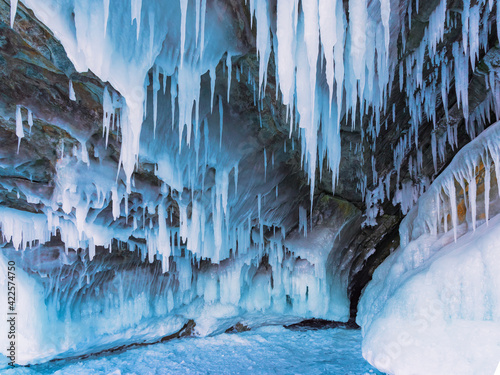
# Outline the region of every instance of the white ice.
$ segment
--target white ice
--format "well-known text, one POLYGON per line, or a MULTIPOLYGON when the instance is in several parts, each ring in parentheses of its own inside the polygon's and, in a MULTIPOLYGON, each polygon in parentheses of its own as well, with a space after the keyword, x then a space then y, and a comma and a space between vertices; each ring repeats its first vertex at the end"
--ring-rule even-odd
POLYGON ((404 219, 400 227, 401 246, 377 268, 360 301, 357 320, 363 331, 363 356, 380 370, 392 374, 488 374, 494 372, 500 357, 500 251, 500 200, 498 196, 498 183, 490 177, 493 170, 498 178, 500 147, 500 123, 495 123, 460 151, 442 174, 437 178, 404 219), (483 189, 479 191, 476 179, 480 180, 480 164, 485 165, 483 189))
POLYGON ((65 361, 46 364, 28 368, 21 368, 3 371, 5 375, 55 374, 60 375, 83 375, 92 374, 96 375, 169 374, 245 374, 249 373, 258 374, 272 373, 279 374, 321 374, 370 375, 379 373, 362 358, 360 352, 361 336, 358 330, 330 329, 326 330, 297 332, 288 330, 280 326, 268 326, 247 332, 236 334, 223 334, 202 338, 184 338, 150 346, 131 349, 125 352, 87 359, 83 362, 65 361))

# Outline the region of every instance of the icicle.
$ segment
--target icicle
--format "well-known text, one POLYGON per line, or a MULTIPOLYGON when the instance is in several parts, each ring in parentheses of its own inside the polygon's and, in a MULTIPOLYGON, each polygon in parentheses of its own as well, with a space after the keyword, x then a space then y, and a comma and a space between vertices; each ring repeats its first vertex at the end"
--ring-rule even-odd
POLYGON ((11 28, 13 28, 18 4, 18 0, 10 0, 10 24, 11 28))
POLYGON ((111 123, 112 115, 114 115, 114 109, 112 100, 107 85, 104 89, 103 94, 103 136, 105 133, 106 139, 106 143, 105 141, 106 147, 107 147, 111 123))
POLYGON ((491 172, 490 170, 491 166, 488 158, 484 163, 485 172, 484 183, 485 190, 484 193, 485 215, 486 224, 488 225, 489 215, 490 190, 491 188, 491 172))
POLYGON ((265 179, 264 179, 266 182, 267 178, 267 156, 265 147, 263 152, 264 162, 264 167, 265 177, 264 175, 265 179))
POLYGON ((141 23, 142 1, 143 0, 131 0, 131 22, 133 23, 134 20, 136 20, 136 26, 137 40, 139 40, 140 29, 141 23))
POLYGON ((210 82, 211 86, 211 99, 210 103, 211 109, 211 113, 213 113, 214 97, 215 93, 216 73, 216 67, 213 67, 209 69, 210 82))
POLYGON ((154 131, 153 133, 155 138, 157 124, 158 106, 158 95, 160 88, 159 73, 156 64, 153 68, 153 73, 152 71, 153 79, 153 94, 152 92, 153 98, 153 119, 154 131))
POLYGON ((295 69, 295 62, 293 48, 295 34, 294 27, 294 12, 297 13, 296 6, 298 2, 293 0, 279 0, 277 3, 277 26, 276 35, 279 42, 277 51, 278 61, 286 61, 287 63, 278 64, 278 71, 280 87, 282 94, 282 100, 284 105, 290 105, 293 103, 293 99, 295 79, 294 73, 295 69))
POLYGON ((334 48, 337 42, 336 26, 336 22, 332 22, 332 16, 336 15, 336 6, 337 0, 319 0, 319 23, 321 36, 321 40, 326 62, 326 73, 329 90, 329 113, 331 116, 331 108, 333 95, 334 83, 334 48))
POLYGON ((81 141, 81 152, 82 162, 90 166, 88 151, 86 146, 86 142, 85 141, 81 141))
POLYGON ((234 167, 234 178, 235 190, 235 194, 237 197, 238 183, 238 177, 239 169, 238 162, 234 167))
POLYGON ((500 7, 497 0, 496 9, 496 18, 497 34, 498 40, 500 43, 500 7))
POLYGON ((338 42, 337 43, 334 51, 335 69, 335 77, 337 89, 337 93, 336 97, 337 103, 337 123, 340 123, 342 111, 341 110, 343 101, 344 79, 345 72, 344 71, 344 55, 346 31, 346 24, 343 3, 339 0, 336 9, 337 13, 336 16, 337 38, 338 42))
POLYGON ((206 0, 201 0, 201 23, 200 27, 201 31, 200 40, 200 60, 204 59, 203 58, 204 46, 205 40, 204 42, 205 36, 205 22, 206 4, 206 0))
POLYGON ((107 32, 107 28, 109 16, 110 0, 103 0, 104 19, 104 36, 106 36, 107 32))
MULTIPOLYGON (((311 95, 309 112, 311 116, 311 120, 307 119, 306 121, 311 121, 311 123, 315 123, 315 106, 316 102, 315 98, 316 90, 316 80, 317 76, 316 72, 317 68, 319 37, 319 26, 318 5, 316 1, 312 1, 305 7, 303 7, 304 17, 304 34, 303 36, 307 52, 307 59, 309 66, 309 78, 310 90, 309 95, 311 95)), ((308 81, 303 81, 303 85, 308 81)), ((314 129, 310 130, 314 133, 314 129)), ((317 146, 314 143, 314 148, 317 146)))
POLYGON ((31 134, 31 130, 33 125, 33 115, 31 110, 29 108, 28 110, 28 124, 30 128, 30 132, 31 134))
POLYGON ((22 106, 18 105, 16 107, 16 135, 18 138, 18 144, 17 153, 19 153, 20 144, 21 140, 24 136, 23 124, 22 120, 21 107, 22 106))
MULTIPOLYGON (((455 86, 457 95, 457 99, 458 105, 462 108, 467 127, 467 121, 469 116, 468 105, 468 83, 469 85, 468 69, 463 69, 464 66, 468 66, 468 60, 466 55, 461 50, 458 42, 455 42, 453 46, 453 53, 455 65, 455 86)), ((464 40, 464 44, 466 43, 464 40)))
POLYGON ((120 208, 121 198, 120 200, 118 196, 117 187, 115 186, 113 186, 111 190, 112 196, 111 195, 112 203, 112 211, 114 220, 118 219, 120 216, 120 208))
POLYGON ((220 142, 219 147, 223 146, 222 145, 222 141, 223 125, 223 105, 221 96, 219 94, 219 109, 220 127, 220 142))
POLYGON ((89 256, 89 260, 92 260, 94 258, 95 254, 95 245, 93 237, 89 238, 88 242, 89 256))
POLYGON ((175 114, 176 104, 175 106, 177 95, 177 82, 176 78, 173 74, 171 77, 170 87, 171 107, 171 121, 172 129, 174 126, 175 114))
POLYGON ((468 49, 468 45, 469 23, 470 0, 463 0, 462 21, 462 37, 463 49, 463 53, 466 54, 468 49))
POLYGON ((202 0, 195 0, 195 36, 196 34, 195 41, 195 46, 198 47, 199 32, 200 24, 201 1, 202 0))
POLYGON ((457 239, 458 216, 457 210, 456 193, 454 181, 455 183, 455 181, 451 179, 447 184, 447 188, 450 200, 450 202, 451 212, 454 235, 455 242, 457 239))
POLYGON ((188 0, 180 0, 181 18, 180 26, 181 30, 180 51, 180 68, 184 67, 183 66, 185 49, 186 39, 186 21, 188 4, 188 0))
POLYGON ((76 97, 75 92, 73 87, 73 83, 71 79, 69 82, 69 99, 73 101, 76 101, 76 97))
POLYGON ((227 90, 227 101, 229 104, 230 97, 230 93, 232 70, 232 66, 231 55, 228 51, 227 53, 226 64, 228 69, 228 73, 227 90))
POLYGON ((475 64, 479 57, 479 37, 480 15, 480 9, 478 3, 470 9, 469 26, 469 54, 471 66, 473 71, 475 70, 475 64))
MULTIPOLYGON (((353 0, 349 2, 350 25, 351 41, 350 49, 352 66, 354 77, 362 82, 364 80, 365 70, 366 33, 367 19, 368 17, 366 4, 366 0, 353 0)), ((365 84, 361 83, 362 88, 365 84)))
POLYGON ((381 8, 381 14, 382 22, 384 29, 385 47, 386 55, 386 59, 388 59, 389 55, 390 31, 390 26, 389 26, 391 7, 390 0, 380 0, 381 8))
POLYGON ((256 2, 255 7, 255 15, 257 22, 256 49, 257 48, 259 60, 259 99, 264 96, 267 76, 267 70, 271 47, 269 32, 270 24, 267 0, 253 0, 256 2))

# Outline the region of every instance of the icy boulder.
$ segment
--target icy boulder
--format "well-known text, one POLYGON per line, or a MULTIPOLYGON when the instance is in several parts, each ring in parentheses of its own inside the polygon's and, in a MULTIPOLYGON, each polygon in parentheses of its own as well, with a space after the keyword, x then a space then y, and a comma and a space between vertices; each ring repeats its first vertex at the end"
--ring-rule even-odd
POLYGON ((431 186, 401 224, 402 245, 376 270, 361 299, 357 319, 363 330, 363 356, 380 370, 389 374, 493 374, 500 359, 500 224, 498 188, 494 174, 498 179, 500 142, 500 123, 496 123, 458 153, 448 168, 431 186))

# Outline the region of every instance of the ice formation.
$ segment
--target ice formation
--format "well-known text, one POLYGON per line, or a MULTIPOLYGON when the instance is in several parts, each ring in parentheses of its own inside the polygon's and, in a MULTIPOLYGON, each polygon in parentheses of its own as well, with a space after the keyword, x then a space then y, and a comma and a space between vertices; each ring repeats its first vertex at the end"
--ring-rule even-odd
POLYGON ((401 246, 376 270, 360 301, 357 321, 363 328, 363 356, 380 370, 392 374, 416 373, 435 374, 481 374, 494 373, 500 354, 498 339, 500 335, 500 264, 498 250, 500 230, 499 168, 500 164, 500 123, 495 123, 458 153, 444 172, 437 178, 404 219, 400 227, 401 246))
MULTIPOLYGON (((363 359, 360 352, 361 334, 356 330, 312 330, 304 332, 294 331, 275 325, 237 334, 222 334, 201 338, 175 340, 144 347, 133 348, 124 352, 111 353, 105 356, 89 358, 84 361, 61 361, 28 367, 2 370, 4 375, 34 375, 45 374, 72 375, 114 375, 135 373, 144 374, 154 373, 159 374, 191 374, 214 373, 218 374, 230 372, 240 374, 249 373, 268 373, 271 366, 279 373, 284 372, 315 373, 325 371, 332 374, 367 375, 379 373, 363 359), (168 357, 168 366, 164 359, 168 357)), ((3 364, 0 358, 0 370, 3 364)))
MULTIPOLYGON (((107 139, 111 129, 118 127, 122 136, 120 162, 124 175, 118 174, 124 185, 110 181, 94 184, 98 199, 93 201, 92 192, 78 186, 74 202, 82 201, 81 205, 69 202, 66 191, 57 192, 48 207, 62 206, 66 215, 73 209, 79 212, 69 220, 78 228, 78 241, 69 235, 72 246, 94 236, 82 221, 86 220, 88 210, 112 202, 114 217, 130 216, 128 198, 134 189, 133 175, 138 161, 148 160, 157 165, 157 175, 167 191, 181 192, 186 188, 192 191, 192 201, 176 202, 179 207, 198 206, 193 212, 200 217, 186 217, 181 224, 180 236, 194 254, 217 262, 229 253, 220 247, 233 241, 231 234, 246 218, 230 218, 231 207, 227 205, 229 174, 233 173, 241 155, 223 156, 225 150, 211 150, 207 145, 207 119, 212 120, 214 102, 218 102, 219 128, 219 149, 224 141, 224 98, 215 95, 215 68, 226 54, 228 88, 226 97, 229 102, 232 59, 241 49, 230 30, 213 21, 216 16, 214 6, 205 2, 174 1, 167 9, 158 2, 94 0, 90 2, 67 0, 62 2, 25 0, 24 4, 32 9, 42 22, 49 23, 54 33, 61 41, 78 71, 91 70, 104 81, 109 81, 122 97, 105 89, 103 127, 107 139), (148 112, 148 73, 152 73, 154 138, 159 136, 160 128, 173 127, 177 129, 179 142, 172 142, 172 152, 154 157, 149 147, 140 143, 150 133, 142 127, 148 112), (210 193, 202 183, 201 196, 212 195, 212 204, 200 203, 195 192, 208 167, 217 164, 216 187, 210 193), (210 77, 210 113, 205 109, 200 77, 208 72, 210 77), (213 238, 216 245, 212 250, 204 249, 205 238, 213 238), (159 105, 161 90, 171 102, 159 105), (117 211, 123 198, 126 209, 117 211), (197 223, 212 216, 212 223, 197 223), (122 16, 129 16, 129 22, 122 23, 122 16), (203 147, 205 157, 199 157, 203 147)), ((337 179, 340 156, 339 122, 344 113, 350 115, 353 127, 371 106, 372 119, 368 134, 378 134, 380 115, 387 107, 386 98, 394 77, 397 60, 396 43, 391 43, 390 29, 399 27, 400 17, 392 17, 393 7, 390 1, 352 1, 346 11, 340 0, 322 0, 301 8, 298 1, 278 1, 278 10, 275 23, 265 1, 250 2, 249 6, 257 31, 256 46, 260 63, 257 90, 257 103, 266 95, 267 68, 271 49, 276 48, 277 77, 282 101, 288 108, 290 129, 300 134, 302 160, 309 177, 311 196, 314 192, 317 166, 325 160, 333 175, 333 185, 337 179)), ((441 82, 442 102, 446 103, 449 87, 450 63, 435 47, 443 38, 447 16, 446 0, 441 0, 432 15, 420 46, 399 65, 401 88, 406 91, 413 125, 393 153, 398 184, 402 158, 413 144, 418 145, 418 127, 423 115, 434 119, 437 103, 438 79, 423 80, 422 71, 426 52, 441 82)), ((478 22, 481 13, 486 20, 494 5, 483 0, 476 5, 463 8, 463 41, 453 46, 455 85, 460 105, 468 119, 466 69, 458 68, 470 63, 474 67, 479 49, 487 44, 487 23, 478 22)), ((143 204, 142 209, 162 208, 161 196, 143 204)), ((81 136, 81 162, 89 164, 85 145, 87 140, 81 136)), ((496 87, 492 87, 492 108, 500 109, 496 87)), ((18 107, 17 136, 23 138, 21 114, 18 107)), ((108 246, 110 238, 100 238, 93 244, 108 246)), ((72 80, 69 80, 69 98, 76 99, 72 80)), ((169 253, 151 246, 151 250, 168 258, 169 253)), ((60 176, 60 184, 75 184, 60 176)), ((453 130, 447 141, 454 146, 453 130)), ((373 160, 373 177, 376 182, 376 168, 373 160)), ((52 212, 45 212, 49 225, 52 212)))
MULTIPOLYGON (((130 260, 116 268, 104 258, 91 260, 72 251, 67 253, 50 246, 35 246, 25 251, 30 259, 27 272, 19 271, 17 283, 27 297, 25 304, 21 301, 17 308, 27 319, 31 319, 36 310, 36 321, 20 325, 19 345, 23 347, 19 363, 31 363, 47 360, 57 356, 68 356, 92 352, 127 343, 132 335, 136 341, 153 341, 178 331, 188 319, 195 319, 197 334, 204 335, 220 332, 241 321, 250 326, 261 324, 260 319, 295 322, 299 317, 320 317, 326 319, 347 320, 349 316, 349 302, 346 292, 346 279, 339 271, 332 275, 328 271, 327 261, 333 242, 338 241, 344 223, 338 227, 324 226, 310 233, 306 241, 298 232, 284 243, 280 233, 263 249, 249 247, 248 252, 218 265, 195 259, 191 256, 183 256, 183 250, 174 243, 170 253, 176 266, 164 275, 165 260, 160 267, 157 261, 153 273, 141 259, 152 253, 146 247, 159 245, 166 231, 160 227, 159 233, 149 232, 147 245, 136 243, 140 249, 138 255, 130 255, 130 260), (64 275, 77 275, 76 281, 68 283, 64 275), (285 254, 282 249, 285 244, 288 250, 285 254), (262 262, 263 250, 267 260, 262 262), (46 259, 38 264, 37 259, 46 259)), ((26 238, 35 238, 50 234, 41 215, 20 215, 12 210, 1 214, 9 214, 10 221, 2 221, 6 236, 16 245, 22 240, 15 235, 14 225, 22 225, 26 238)), ((2 263, 7 257, 22 265, 22 254, 12 250, 2 255, 2 263)), ((248 240, 241 234, 241 243, 248 240)), ((89 250, 91 256, 95 251, 93 246, 89 250)), ((334 262, 341 263, 340 254, 334 262)))
MULTIPOLYGON (((125 283, 125 271, 114 279, 119 295, 114 304, 95 307, 103 319, 93 316, 91 306, 80 314, 66 311, 56 304, 47 307, 58 312, 39 319, 58 319, 52 325, 60 324, 74 340, 97 332, 104 342, 117 342, 142 321, 172 315, 182 308, 185 318, 198 302, 225 320, 244 312, 264 311, 303 317, 313 316, 346 321, 348 316, 345 275, 329 275, 325 267, 330 249, 321 239, 339 236, 342 227, 314 234, 308 224, 313 208, 317 169, 329 168, 335 189, 341 156, 340 123, 344 117, 353 128, 360 127, 364 143, 354 147, 362 153, 367 144, 374 150, 381 127, 395 117, 395 110, 387 101, 395 79, 406 99, 412 125, 394 149, 394 177, 401 188, 392 198, 389 193, 391 174, 386 180, 378 179, 376 158, 372 158, 373 189, 368 190, 368 176, 361 176, 359 186, 367 205, 365 225, 374 225, 381 212, 380 201, 391 199, 408 212, 428 186, 427 180, 417 185, 400 181, 400 168, 407 167, 414 176, 423 166, 417 130, 425 118, 436 122, 436 107, 443 105, 448 117, 447 99, 453 78, 457 97, 472 138, 482 130, 482 120, 492 111, 500 116, 500 89, 494 76, 488 78, 490 91, 487 103, 471 111, 468 100, 468 68, 475 69, 479 53, 488 44, 488 20, 496 8, 496 24, 500 23, 499 1, 465 2, 460 19, 463 36, 448 55, 438 47, 449 25, 459 21, 449 12, 447 0, 440 0, 430 18, 419 47, 406 51, 404 12, 411 21, 412 1, 378 0, 351 0, 346 9, 342 0, 311 0, 306 3, 295 0, 277 0, 276 14, 267 0, 248 1, 258 60, 258 79, 253 78, 248 67, 247 85, 253 88, 254 105, 259 109, 267 95, 275 95, 286 108, 293 150, 298 138, 302 164, 308 176, 311 200, 287 206, 298 221, 289 220, 289 212, 280 211, 287 198, 273 162, 288 150, 263 150, 255 170, 240 167, 251 155, 239 146, 250 134, 233 130, 241 123, 228 109, 233 78, 244 79, 247 72, 235 61, 247 48, 237 40, 233 21, 222 22, 217 2, 202 0, 159 1, 123 0, 21 0, 60 40, 77 71, 91 71, 108 84, 103 93, 103 143, 94 145, 92 156, 87 147, 91 134, 73 131, 71 135, 78 141, 71 151, 63 149, 57 165, 56 186, 49 197, 20 188, 27 201, 40 203, 40 213, 2 211, 0 222, 3 237, 17 249, 38 249, 58 232, 67 249, 89 249, 79 262, 86 266, 79 283, 91 282, 96 252, 111 250, 118 243, 145 256, 150 263, 159 261, 166 285, 138 296, 138 287, 125 283), (305 245, 289 234, 294 225, 311 241, 318 238, 316 252, 304 251, 305 245), (158 181, 155 188, 145 189, 139 172, 146 165, 151 166, 158 181), (121 141, 119 167, 109 161, 109 140, 114 136, 121 141), (91 320, 92 331, 71 334, 72 323, 91 320), (267 86, 269 60, 275 62, 276 93, 267 86), (412 147, 420 151, 405 165, 406 156, 412 147), (117 314, 122 318, 112 327, 104 323, 117 314), (222 92, 215 87, 222 79, 227 86, 222 92), (398 51, 397 39, 402 39, 403 51, 398 51), (318 300, 327 295, 327 304, 318 300)), ((444 159, 446 142, 457 147, 457 131, 452 125, 439 135, 437 123, 432 142, 435 167, 444 159)), ((416 217, 413 228, 406 231, 404 245, 426 231, 433 235, 448 228, 447 220, 442 224, 416 217)), ((63 343, 32 350, 24 360, 30 362, 77 350, 70 339, 63 343)), ((437 194, 441 217, 451 210, 453 233, 458 231, 457 213, 444 200, 454 198, 452 185, 438 182, 447 192, 437 194)), ((16 133, 21 149, 24 135, 23 114, 27 109, 29 127, 40 114, 18 105, 16 113, 16 133)), ((74 101, 78 98, 72 79, 68 77, 67 96, 74 101)), ((219 326, 208 320, 198 328, 206 333, 219 326)), ((10 22, 14 26, 17 2, 12 0, 10 22)), ((178 320, 158 332, 165 333, 178 328, 178 320)), ((463 179, 474 188, 472 173, 463 174, 463 179)), ((489 147, 490 158, 481 162, 497 164, 489 147)), ((199 308, 196 316, 202 321, 206 310, 199 308)), ((148 276, 142 274, 137 277, 148 286, 148 276)), ((479 226, 474 213, 471 226, 479 226)), ((469 207, 475 207, 475 198, 470 198, 469 207)), ((57 301, 57 295, 50 295, 48 301, 57 301)))

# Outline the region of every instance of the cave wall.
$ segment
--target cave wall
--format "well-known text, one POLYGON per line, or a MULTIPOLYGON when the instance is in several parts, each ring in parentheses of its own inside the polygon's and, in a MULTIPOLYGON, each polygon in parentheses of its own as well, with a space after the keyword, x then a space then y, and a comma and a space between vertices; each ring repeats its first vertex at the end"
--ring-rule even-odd
MULTIPOLYGON (((494 19, 491 11, 487 48, 481 50, 475 69, 469 68, 468 94, 469 116, 465 116, 455 93, 453 75, 450 80, 446 106, 437 92, 435 119, 423 117, 418 127, 413 124, 406 92, 400 90, 399 74, 395 73, 387 103, 387 111, 381 115, 379 132, 373 130, 373 111, 353 122, 352 113, 342 113, 340 130, 342 146, 338 180, 333 188, 331 173, 325 165, 315 184, 312 214, 305 210, 311 233, 322 228, 324 217, 336 222, 329 224, 333 232, 338 233, 339 220, 349 224, 338 240, 334 235, 329 246, 325 245, 325 272, 339 275, 337 282, 346 289, 351 319, 356 316, 358 299, 374 270, 399 244, 399 224, 415 200, 446 166, 458 151, 496 118, 491 85, 499 80, 500 52, 494 19), (394 151, 405 137, 416 138, 420 139, 417 147, 412 141, 399 155, 400 171, 396 171, 394 151), (411 201, 398 202, 404 194, 404 187, 410 191, 411 201), (432 138, 441 145, 439 158, 432 138)), ((0 106, 1 167, 0 198, 2 206, 36 214, 48 207, 53 193, 59 188, 56 173, 65 156, 74 157, 75 163, 68 166, 83 178, 86 166, 83 154, 88 152, 89 164, 98 164, 109 182, 118 180, 124 191, 126 178, 120 168, 121 133, 112 128, 107 139, 103 127, 105 89, 118 101, 120 93, 91 72, 77 73, 61 44, 50 30, 50 25, 44 25, 20 2, 14 25, 10 28, 10 4, 4 0, 0 4, 1 37, 0 106), (24 137, 19 141, 16 131, 17 105, 24 120, 24 137), (27 126, 28 107, 33 116, 33 126, 27 126), (75 101, 70 98, 70 81, 75 93, 75 101)), ((215 104, 224 108, 224 152, 239 159, 240 191, 246 199, 235 203, 234 217, 253 212, 248 228, 257 244, 260 230, 267 244, 274 242, 276 226, 282 225, 292 240, 301 230, 300 208, 310 208, 308 175, 303 170, 300 139, 294 131, 290 138, 287 111, 277 96, 274 59, 271 54, 265 98, 255 106, 255 85, 259 75, 259 65, 255 49, 255 29, 251 29, 249 13, 240 1, 226 1, 219 4, 221 14, 229 17, 237 33, 238 54, 232 58, 232 79, 229 104, 223 99, 227 90, 227 69, 223 58, 216 67, 215 104), (276 199, 267 199, 262 215, 270 224, 261 230, 257 224, 259 194, 271 197, 277 184, 276 199)), ((418 51, 438 1, 423 2, 409 14, 407 1, 399 1, 400 18, 390 33, 401 64, 418 51), (411 20, 412 27, 401 34, 397 26, 411 20)), ((152 156, 161 154, 163 147, 174 147, 169 142, 146 145, 134 174, 135 189, 127 197, 127 207, 137 214, 141 204, 163 193, 152 156)), ((115 216, 113 205, 108 203, 93 213, 99 225, 110 229, 113 251, 128 239, 133 224, 123 215, 115 216)), ((144 144, 155 134, 152 113, 155 79, 151 70, 142 140, 144 144)), ((449 26, 437 47, 451 61, 453 44, 463 38, 457 23, 449 26)), ((177 228, 181 220, 177 200, 194 192, 182 191, 165 194, 171 209, 169 224, 177 228)), ((210 143, 218 144, 218 113, 210 113, 209 102, 204 102, 200 110, 210 118, 210 143)), ((260 253, 252 264, 252 275, 262 274, 269 279, 269 259, 260 253)), ((107 264, 120 263, 121 252, 115 257, 107 255, 107 248, 96 246, 97 260, 107 264)), ((58 254, 62 257, 69 246, 71 254, 80 253, 81 258, 89 257, 88 250, 59 242, 58 254)), ((301 263, 299 253, 307 246, 284 242, 296 265, 301 263)), ((432 62, 425 60, 423 74, 424 82, 440 81, 433 75, 432 62)), ((448 4, 450 16, 460 21, 462 2, 454 1, 448 4)), ((205 186, 216 187, 216 168, 208 169, 205 186)), ((142 266, 154 275, 159 274, 157 258, 142 266)), ((204 96, 209 96, 209 73, 200 78, 204 96)), ((64 274, 50 273, 48 279, 61 281, 69 267, 59 265, 64 274)), ((83 275, 78 273, 68 285, 79 285, 75 295, 84 294, 87 288, 74 283, 83 275)), ((154 210, 146 213, 148 223, 158 223, 158 214, 154 210)), ((145 246, 146 238, 132 238, 138 249, 145 246)), ((168 95, 160 95, 158 101, 168 109, 168 95)), ((237 202, 236 187, 231 184, 229 194, 237 202)), ((213 163, 224 166, 227 160, 222 156, 213 163)), ((160 93, 172 81, 166 80, 159 85, 160 93)), ((307 274, 311 268, 309 263, 304 272, 298 270, 296 275, 307 274)), ((106 277, 102 276, 95 285, 104 285, 106 277)), ((179 255, 186 250, 177 242, 179 255)), ((229 179, 234 179, 235 170, 230 170, 229 179)), ((27 261, 25 270, 34 273, 27 261)), ((209 262, 204 267, 219 267, 209 262)), ((69 241, 64 235, 57 240, 69 241)), ((123 201, 119 209, 126 209, 123 201)), ((5 249, 12 247, 5 241, 5 249)))

